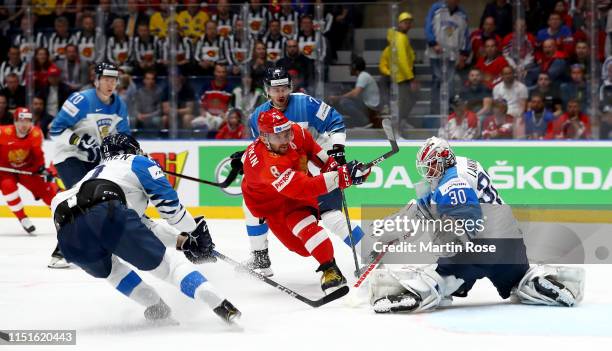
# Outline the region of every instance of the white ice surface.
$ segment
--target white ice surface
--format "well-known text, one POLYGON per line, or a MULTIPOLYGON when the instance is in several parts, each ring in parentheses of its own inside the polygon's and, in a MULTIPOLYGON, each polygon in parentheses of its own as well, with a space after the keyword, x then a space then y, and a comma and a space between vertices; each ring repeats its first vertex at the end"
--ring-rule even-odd
MULTIPOLYGON (((500 300, 493 286, 484 279, 478 282, 466 299, 456 299, 452 307, 431 313, 414 315, 376 315, 365 305, 355 308, 348 307, 342 300, 314 309, 250 277, 236 273, 224 262, 199 266, 200 271, 244 313, 238 327, 226 327, 204 304, 198 304, 181 294, 178 289, 142 272, 143 279, 153 285, 172 308, 175 325, 155 325, 144 320, 141 307, 116 291, 104 281, 93 278, 78 269, 52 270, 46 267, 55 243, 55 236, 51 221, 47 219, 33 219, 39 231, 35 238, 24 234, 16 219, 0 219, 0 329, 77 329, 77 346, 0 346, 0 351, 53 349, 60 350, 292 350, 474 350, 610 350, 612 343, 611 265, 588 266, 585 301, 578 307, 570 309, 516 305, 500 300)), ((301 257, 289 252, 275 239, 271 237, 270 252, 276 280, 315 299, 321 296, 315 259, 301 257)), ((218 250, 241 261, 248 256, 248 241, 241 221, 210 220, 209 224, 218 250)), ((352 257, 349 249, 339 239, 333 237, 337 259, 350 284, 354 282, 352 257)))

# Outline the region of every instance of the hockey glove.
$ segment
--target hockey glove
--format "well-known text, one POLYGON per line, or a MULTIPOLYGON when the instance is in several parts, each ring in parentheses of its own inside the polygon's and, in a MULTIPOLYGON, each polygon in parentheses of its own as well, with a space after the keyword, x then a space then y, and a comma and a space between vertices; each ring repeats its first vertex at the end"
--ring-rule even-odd
POLYGON ((329 156, 327 161, 321 168, 320 172, 323 173, 334 171, 335 171, 338 169, 339 165, 335 158, 331 156, 329 156))
POLYGON ((243 174, 243 165, 241 159, 243 155, 246 150, 241 150, 243 151, 238 151, 230 155, 231 162, 231 166, 232 170, 237 169, 240 174, 243 174))
POLYGON ((101 157, 100 152, 100 148, 98 144, 94 138, 87 134, 82 135, 84 136, 79 137, 75 134, 73 134, 70 140, 70 143, 77 146, 78 149, 87 153, 87 157, 88 161, 94 163, 98 163, 101 157))
POLYGON ((45 183, 50 183, 54 181, 54 175, 47 169, 46 169, 44 165, 40 167, 40 168, 36 173, 40 175, 43 179, 45 183))
POLYGON ((190 233, 182 233, 181 235, 187 237, 179 249, 181 250, 189 261, 195 264, 199 264, 207 262, 216 262, 217 259, 213 252, 215 246, 210 235, 205 219, 201 216, 194 218, 196 222, 196 229, 190 233))
POLYGON ((368 168, 367 172, 362 171, 361 168, 363 165, 361 162, 354 160, 338 168, 339 184, 340 189, 344 189, 352 185, 360 185, 366 180, 372 170, 368 168))
POLYGON ((341 144, 334 144, 331 150, 327 151, 328 155, 333 157, 338 163, 339 165, 343 165, 346 164, 345 151, 345 146, 341 144))

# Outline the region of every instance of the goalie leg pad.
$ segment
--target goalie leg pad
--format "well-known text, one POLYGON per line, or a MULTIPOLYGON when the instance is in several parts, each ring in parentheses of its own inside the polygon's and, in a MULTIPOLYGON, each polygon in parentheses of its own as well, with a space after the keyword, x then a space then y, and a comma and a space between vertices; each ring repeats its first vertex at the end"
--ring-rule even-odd
POLYGON ((407 292, 414 296, 419 305, 411 309, 416 312, 432 310, 440 306, 448 306, 452 300, 451 294, 457 290, 464 282, 464 281, 453 276, 441 276, 435 270, 435 265, 430 265, 423 267, 406 266, 396 270, 377 270, 373 276, 370 286, 370 300, 373 305, 376 301, 385 296, 394 295, 397 297, 403 295, 407 292))
POLYGON ((520 282, 515 292, 515 295, 521 303, 528 304, 572 307, 579 303, 583 297, 584 291, 585 273, 583 268, 566 266, 537 265, 531 267, 520 282))

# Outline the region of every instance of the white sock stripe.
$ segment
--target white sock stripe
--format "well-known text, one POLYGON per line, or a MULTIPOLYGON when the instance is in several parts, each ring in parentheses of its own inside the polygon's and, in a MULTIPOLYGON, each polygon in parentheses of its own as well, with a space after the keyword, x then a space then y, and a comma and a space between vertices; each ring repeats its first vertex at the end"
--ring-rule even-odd
POLYGON ((22 202, 17 203, 19 204, 13 205, 8 205, 9 209, 13 212, 22 210, 23 208, 24 207, 22 202))
POLYGON ((4 194, 4 198, 7 202, 12 201, 19 198, 19 194, 18 191, 13 191, 15 192, 5 195, 4 194))
POLYGON ((304 245, 308 252, 312 253, 316 248, 326 240, 328 239, 328 236, 323 228, 320 231, 309 239, 307 241, 304 245))
POLYGON ((292 230, 293 234, 297 236, 301 231, 309 225, 313 223, 316 223, 316 219, 314 216, 310 215, 303 219, 294 226, 292 230))
POLYGON ((255 236, 249 236, 249 239, 251 250, 263 250, 269 247, 268 246, 267 234, 263 235, 255 236))

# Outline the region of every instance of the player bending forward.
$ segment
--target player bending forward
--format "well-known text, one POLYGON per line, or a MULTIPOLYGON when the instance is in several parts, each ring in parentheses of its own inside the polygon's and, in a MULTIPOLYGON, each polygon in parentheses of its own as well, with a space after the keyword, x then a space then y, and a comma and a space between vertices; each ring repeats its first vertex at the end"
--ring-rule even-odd
POLYGON ((35 232, 35 227, 25 213, 23 204, 20 198, 17 185, 20 184, 32 192, 36 199, 41 199, 49 206, 58 189, 56 184, 52 182, 53 178, 45 167, 45 162, 42 148, 43 134, 39 127, 33 126, 32 114, 28 108, 20 107, 14 111, 14 124, 0 127, 0 167, 9 168, 19 171, 24 171, 34 173, 30 175, 26 175, 0 171, 0 188, 10 209, 18 219, 26 232, 31 233, 35 232))
MULTIPOLYGON (((309 131, 318 144, 341 166, 345 164, 345 127, 342 116, 331 106, 308 95, 300 93, 291 93, 293 88, 290 75, 284 67, 272 67, 267 69, 264 81, 266 94, 270 100, 257 107, 252 114, 249 121, 251 131, 254 138, 259 137, 260 131, 257 125, 258 116, 263 112, 273 109, 280 110, 289 120, 298 124, 309 131)), ((252 254, 247 264, 252 269, 268 276, 273 274, 268 253, 268 243, 267 239, 268 227, 263 218, 258 218, 251 213, 243 206, 252 254)), ((319 196, 318 205, 322 224, 331 232, 339 236, 350 248, 351 244, 346 219, 342 212, 342 195, 339 188, 319 196)), ((355 246, 359 243, 364 234, 359 226, 355 225, 351 229, 352 242, 355 246)), ((311 170, 317 172, 316 168, 311 170)))
POLYGON ((457 231, 446 232, 440 231, 432 234, 432 241, 441 244, 466 244, 466 240, 476 242, 498 242, 496 252, 482 260, 490 263, 478 264, 466 261, 467 253, 451 253, 438 259, 437 264, 417 268, 408 266, 398 270, 381 269, 374 272, 370 292, 370 301, 375 312, 426 311, 451 304, 453 296, 465 297, 476 281, 481 278, 489 278, 503 299, 511 296, 522 303, 556 306, 574 306, 583 298, 584 272, 583 268, 542 265, 529 266, 521 232, 510 208, 506 206, 491 182, 489 175, 477 161, 455 156, 447 141, 434 136, 426 141, 417 154, 417 169, 430 185, 429 191, 416 202, 417 206, 409 206, 406 215, 422 219, 484 220, 488 236, 464 228, 467 235, 456 236, 457 231))
POLYGON ((287 119, 281 111, 274 109, 260 113, 257 123, 261 134, 253 143, 248 146, 243 156, 244 172, 242 191, 245 203, 249 211, 258 218, 265 218, 270 229, 287 248, 303 256, 313 256, 320 264, 317 272, 322 271, 321 287, 324 292, 330 292, 346 284, 346 280, 335 262, 333 245, 326 232, 318 223, 319 208, 317 202, 317 197, 339 188, 343 189, 356 184, 361 184, 369 174, 360 172, 361 163, 353 161, 341 166, 318 145, 308 131, 287 119), (321 174, 317 176, 310 175, 307 166, 309 160, 321 169, 321 174))
POLYGON ((142 216, 150 199, 164 220, 183 234, 176 236, 175 245, 192 263, 215 259, 212 252, 214 245, 203 217, 193 218, 180 202, 176 193, 165 177, 163 171, 155 162, 144 156, 137 141, 130 136, 123 134, 114 134, 103 139, 101 146, 103 161, 72 188, 53 198, 52 209, 59 245, 67 260, 73 262, 94 277, 105 279, 120 292, 145 307, 144 317, 150 320, 167 318, 170 314, 170 309, 151 286, 145 283, 124 261, 139 269, 177 286, 188 297, 206 303, 220 317, 228 323, 240 316, 240 312, 227 300, 217 294, 211 283, 191 264, 167 248, 150 228, 151 222, 142 216))

